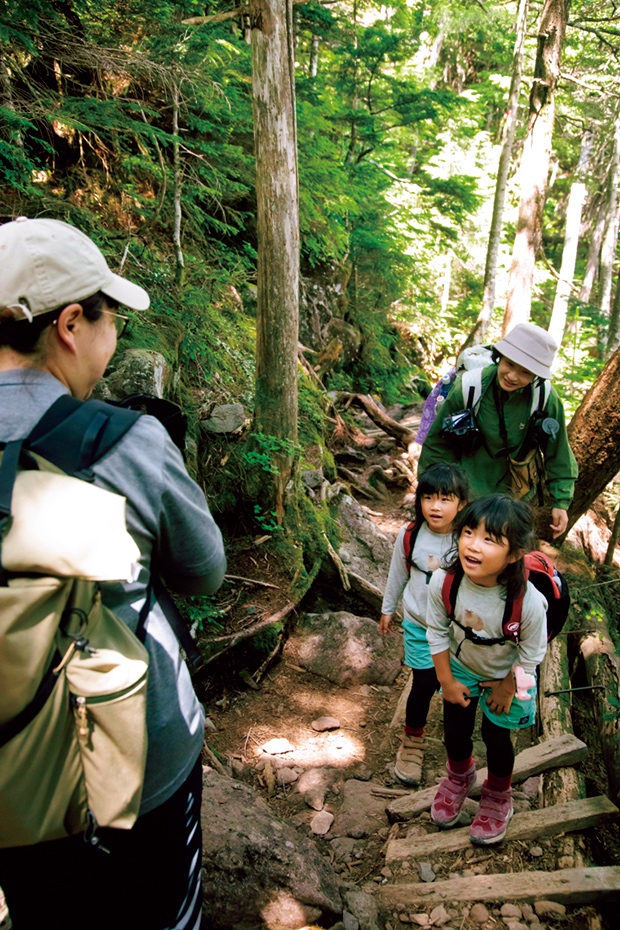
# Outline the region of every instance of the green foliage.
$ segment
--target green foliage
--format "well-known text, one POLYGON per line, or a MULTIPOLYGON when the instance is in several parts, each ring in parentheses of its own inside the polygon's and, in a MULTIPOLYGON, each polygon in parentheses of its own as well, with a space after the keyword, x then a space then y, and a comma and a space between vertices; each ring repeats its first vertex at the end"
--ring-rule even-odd
POLYGON ((214 597, 207 595, 202 596, 192 596, 178 599, 177 602, 190 627, 202 633, 221 633, 225 628, 220 621, 224 616, 223 611, 217 607, 214 597))

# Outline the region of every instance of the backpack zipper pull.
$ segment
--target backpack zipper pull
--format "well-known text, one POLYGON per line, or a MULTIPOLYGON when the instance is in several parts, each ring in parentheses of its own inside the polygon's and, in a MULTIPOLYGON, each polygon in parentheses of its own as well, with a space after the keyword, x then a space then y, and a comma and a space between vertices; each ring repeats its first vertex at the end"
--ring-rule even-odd
POLYGON ((85 697, 81 696, 74 696, 74 711, 77 727, 78 737, 82 739, 87 739, 89 736, 89 727, 88 716, 85 697))

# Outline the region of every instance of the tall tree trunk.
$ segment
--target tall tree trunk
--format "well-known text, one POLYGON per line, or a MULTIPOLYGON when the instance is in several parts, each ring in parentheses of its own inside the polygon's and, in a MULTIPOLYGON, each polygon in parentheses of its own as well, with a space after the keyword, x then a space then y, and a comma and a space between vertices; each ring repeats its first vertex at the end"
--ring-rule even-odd
POLYGON ((185 265, 181 239, 182 205, 181 206, 182 178, 179 138, 180 85, 175 82, 173 88, 172 126, 174 139, 173 144, 174 209, 173 218, 173 244, 175 251, 176 259, 175 282, 177 286, 182 287, 184 281, 185 265))
POLYGON ((616 118, 614 129, 614 138, 612 156, 610 167, 609 192, 606 226, 601 248, 600 263, 600 289, 599 306, 602 313, 608 315, 610 311, 614 260, 617 247, 619 218, 618 203, 620 159, 620 112, 616 118))
POLYGON ((299 244, 298 189, 292 16, 292 0, 251 0, 252 43, 252 75, 258 227, 258 277, 255 421, 255 431, 283 441, 277 456, 274 495, 278 520, 283 519, 285 490, 291 474, 293 458, 290 446, 297 442, 297 360, 299 305, 299 244))
POLYGON ((575 179, 571 187, 567 208, 565 234, 561 267, 548 331, 559 346, 562 341, 567 317, 568 303, 572 288, 581 226, 582 209, 586 194, 586 186, 583 178, 588 166, 592 142, 592 134, 588 131, 583 137, 579 159, 575 174, 575 179))
POLYGON ((537 53, 532 88, 530 92, 528 130, 525 142, 521 167, 521 199, 509 279, 507 301, 503 324, 503 335, 518 322, 528 321, 530 315, 532 287, 536 258, 542 243, 542 221, 550 159, 555 107, 555 92, 559 76, 561 54, 570 4, 570 0, 545 0, 539 28, 537 53))
POLYGON ((620 349, 611 358, 596 381, 587 392, 568 427, 569 440, 579 467, 579 475, 575 489, 575 495, 569 510, 569 529, 585 512, 620 469, 620 349))
POLYGON ((481 343, 486 333, 495 305, 496 275, 502 228, 503 214, 506 197, 508 177, 511 161, 517 123, 518 104, 523 70, 523 55, 529 0, 520 0, 517 17, 516 36, 513 55, 511 84, 505 114, 492 217, 486 259, 482 308, 475 325, 462 348, 481 343))
POLYGON ((587 304, 590 302, 591 295, 599 264, 601 248, 605 229, 605 224, 607 209, 606 198, 601 196, 598 200, 591 235, 585 272, 579 296, 580 301, 587 304))
POLYGON ((309 76, 312 78, 316 78, 318 71, 319 50, 320 42, 320 37, 316 34, 312 33, 309 63, 309 76))

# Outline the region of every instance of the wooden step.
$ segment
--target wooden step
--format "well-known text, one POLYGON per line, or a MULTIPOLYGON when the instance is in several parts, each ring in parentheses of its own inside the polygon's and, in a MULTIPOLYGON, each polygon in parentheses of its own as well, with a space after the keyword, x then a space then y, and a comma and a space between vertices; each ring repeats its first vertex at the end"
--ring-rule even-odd
POLYGON ((539 900, 551 900, 570 905, 593 903, 598 904, 620 898, 620 866, 608 866, 554 871, 533 871, 505 874, 481 875, 430 883, 402 884, 389 884, 377 887, 376 896, 386 908, 407 910, 413 907, 452 903, 458 901, 495 901, 500 902, 516 900, 530 903, 539 900))
MULTIPOLYGON (((587 756, 587 745, 570 733, 544 741, 523 751, 516 756, 513 774, 513 784, 522 782, 531 776, 548 769, 569 766, 581 761, 587 756)), ((416 813, 430 808, 436 792, 436 785, 419 791, 412 792, 392 802, 387 808, 387 815, 391 822, 410 820, 416 813)), ((487 776, 487 768, 478 770, 476 782, 470 793, 472 797, 479 797, 482 785, 487 776)))
MULTIPOLYGON (((578 831, 597 825, 618 814, 618 808, 604 796, 585 799, 581 799, 537 810, 515 814, 508 827, 505 840, 531 840, 535 838, 554 836, 563 833, 578 831)), ((388 843, 386 854, 386 862, 413 858, 427 857, 434 854, 455 851, 470 846, 469 826, 426 835, 393 840, 388 843)))

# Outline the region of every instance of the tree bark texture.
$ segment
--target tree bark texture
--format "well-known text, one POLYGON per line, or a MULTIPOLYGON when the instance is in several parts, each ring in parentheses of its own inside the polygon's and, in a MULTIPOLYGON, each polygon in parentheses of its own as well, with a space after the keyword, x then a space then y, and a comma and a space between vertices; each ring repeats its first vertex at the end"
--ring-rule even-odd
POLYGON ((568 427, 568 437, 579 467, 579 475, 575 488, 575 495, 569 510, 569 529, 589 507, 620 469, 620 348, 612 356, 596 381, 587 392, 568 427))
POLYGON ((581 641, 580 648, 584 661, 588 683, 603 687, 592 691, 592 701, 596 726, 609 783, 609 797, 617 803, 620 796, 620 717, 618 713, 618 704, 620 696, 620 660, 605 624, 605 629, 600 629, 600 623, 598 628, 585 636, 581 641))
MULTIPOLYGON (((540 690, 538 695, 540 714, 540 726, 545 740, 573 733, 570 693, 555 695, 546 695, 547 691, 557 691, 570 687, 568 665, 566 636, 560 635, 550 643, 544 660, 540 667, 540 690)), ((573 766, 543 772, 541 781, 543 806, 547 807, 585 796, 585 787, 583 777, 573 766)))
POLYGON ((589 303, 598 268, 603 237, 605 229, 606 209, 606 200, 601 196, 597 201, 595 211, 585 272, 579 296, 579 300, 584 303, 589 303))
POLYGON ((600 261, 600 281, 599 306, 602 313, 610 314, 612 288, 613 268, 617 247, 619 220, 618 200, 620 160, 620 112, 616 117, 614 129, 614 137, 609 182, 609 192, 605 231, 601 246, 600 261))
MULTIPOLYGON (((252 77, 258 226, 258 274, 255 427, 256 431, 292 443, 297 443, 297 361, 299 306, 299 240, 297 159, 293 49, 292 0, 252 0, 250 7, 252 30, 252 77)), ((278 517, 283 517, 284 493, 292 470, 292 455, 284 451, 277 458, 278 474, 275 481, 275 500, 278 517)))
POLYGON ((179 286, 183 285, 185 266, 181 237, 182 207, 181 203, 182 181, 182 174, 180 154, 179 133, 180 87, 176 82, 173 88, 173 133, 174 137, 173 148, 174 203, 173 230, 173 242, 176 258, 175 283, 179 286))
POLYGON ((509 279, 507 301, 503 325, 504 336, 516 323, 527 321, 530 315, 532 289, 536 258, 542 246, 542 223, 549 167, 555 108, 555 91, 559 77, 561 54, 570 4, 570 0, 545 0, 540 22, 534 75, 529 102, 528 132, 525 140, 521 168, 521 197, 509 279))
POLYGON ((586 186, 583 180, 588 164, 592 141, 592 135, 588 132, 583 136, 579 160, 575 173, 575 178, 570 191, 566 214, 565 236, 559 280, 557 284, 551 319, 547 330, 559 346, 562 341, 567 317, 568 305, 573 283, 581 225, 582 210, 586 195, 586 186))
POLYGON ((523 56, 529 0, 520 0, 517 16, 516 36, 513 57, 511 82, 505 115, 490 231, 486 257, 483 298, 482 307, 474 328, 462 348, 482 342, 491 319, 495 303, 497 267, 508 178, 516 130, 519 98, 523 69, 523 56))

